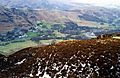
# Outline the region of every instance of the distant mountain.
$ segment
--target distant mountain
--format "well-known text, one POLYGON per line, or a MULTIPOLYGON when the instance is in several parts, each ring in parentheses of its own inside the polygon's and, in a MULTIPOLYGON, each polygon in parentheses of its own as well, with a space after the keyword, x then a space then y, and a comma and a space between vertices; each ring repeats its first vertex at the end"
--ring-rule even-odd
POLYGON ((71 7, 69 6, 71 5, 67 5, 67 3, 63 3, 62 1, 56 0, 1 0, 1 4, 0 2, 1 5, 10 7, 15 8, 25 8, 38 9, 50 9, 48 10, 55 9, 65 10, 71 7))
MULTIPOLYGON (((25 4, 24 3, 24 0, 23 0, 17 3, 12 3, 17 0, 13 0, 13 1, 8 4, 11 7, 7 8, 2 6, 0 8, 0 31, 6 29, 7 26, 9 30, 10 27, 14 27, 13 28, 17 26, 17 27, 24 26, 22 27, 29 26, 27 27, 36 25, 37 20, 38 21, 42 21, 43 20, 49 23, 60 23, 64 24, 66 22, 71 22, 71 21, 79 25, 80 26, 90 26, 94 27, 107 26, 111 26, 115 27, 120 25, 119 21, 120 19, 120 11, 116 9, 110 9, 101 7, 93 6, 85 4, 74 4, 72 8, 71 9, 63 10, 55 10, 55 7, 51 5, 52 3, 48 1, 42 0, 41 1, 42 3, 37 4, 42 8, 35 9, 35 8, 33 9, 33 7, 31 5, 27 4, 30 0, 25 0, 26 1, 29 1, 27 2, 25 2, 25 4), (22 6, 22 4, 25 5, 31 6, 32 7, 32 8, 26 8, 26 9, 22 7, 16 8, 17 7, 19 6, 22 6), (50 8, 54 10, 47 9, 50 8), (17 6, 17 4, 19 3, 19 5, 17 6), (15 8, 14 4, 16 6, 15 8), (53 7, 48 7, 51 6, 53 7), (44 9, 47 8, 46 10, 44 9)), ((37 3, 33 1, 33 3, 31 1, 31 4, 36 4, 37 3)), ((3 1, 3 2, 5 6, 5 1, 3 1)), ((62 6, 61 3, 60 5, 62 6)), ((40 0, 36 0, 38 1, 40 0)), ((57 4, 56 6, 58 6, 57 4)))
POLYGON ((25 8, 40 9, 47 9, 52 10, 50 9, 54 10, 52 9, 63 10, 67 10, 72 8, 76 9, 74 8, 78 8, 88 5, 90 8, 90 5, 92 6, 103 7, 107 8, 120 9, 120 7, 117 5, 104 5, 106 6, 102 5, 95 5, 88 4, 76 3, 72 2, 65 0, 67 1, 63 0, 1 0, 0 3, 1 1, 0 5, 1 5, 14 8, 25 8))
MULTIPOLYGON (((37 21, 44 21, 53 25, 56 24, 66 24, 66 22, 72 22, 78 25, 78 26, 89 27, 94 27, 99 29, 100 28, 106 31, 113 30, 119 30, 120 22, 120 11, 116 9, 113 9, 101 7, 93 6, 85 4, 74 4, 72 8, 67 10, 55 10, 41 9, 21 8, 12 8, 12 6, 8 8, 1 6, 0 9, 0 32, 5 32, 13 30, 14 28, 23 29, 29 30, 31 27, 35 27, 37 25, 37 21)), ((51 5, 51 2, 47 1, 42 1, 45 6, 45 4, 50 3, 51 5)), ((46 9, 48 6, 46 4, 46 9)), ((71 26, 70 24, 69 26, 71 26)), ((69 29, 68 27, 67 29, 69 29)), ((92 32, 94 32, 93 30, 92 32)))

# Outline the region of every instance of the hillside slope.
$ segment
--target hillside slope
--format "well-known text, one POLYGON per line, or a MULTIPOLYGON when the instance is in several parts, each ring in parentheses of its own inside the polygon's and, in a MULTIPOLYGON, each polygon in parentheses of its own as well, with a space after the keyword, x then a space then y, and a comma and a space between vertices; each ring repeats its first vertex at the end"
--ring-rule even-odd
POLYGON ((28 77, 39 78, 43 77, 50 78, 59 78, 63 77, 68 78, 119 78, 120 76, 119 68, 120 64, 120 40, 118 39, 113 39, 113 38, 108 36, 108 37, 96 39, 86 40, 82 40, 66 41, 51 45, 47 46, 39 47, 32 47, 24 49, 8 57, 1 56, 0 60, 0 78, 17 77, 23 77, 30 78, 28 77))
POLYGON ((1 33, 4 32, 10 31, 14 29, 15 28, 24 29, 22 28, 26 29, 30 28, 30 27, 35 25, 37 19, 36 18, 36 14, 31 10, 18 9, 14 8, 8 8, 1 6, 0 7, 0 19, 1 17, 0 22, 0 31, 1 33))
MULTIPOLYGON (((100 7, 94 6, 83 4, 74 4, 77 6, 73 6, 76 8, 72 8, 67 10, 58 10, 56 9, 50 10, 43 8, 31 9, 33 8, 28 9, 24 8, 14 8, 10 7, 8 8, 1 6, 0 7, 0 32, 6 32, 12 30, 14 30, 14 28, 22 29, 26 29, 28 30, 36 25, 37 21, 45 21, 45 22, 53 24, 53 25, 57 23, 61 24, 65 24, 67 22, 73 22, 77 24, 79 25, 77 26, 84 26, 91 27, 102 28, 106 30, 119 30, 120 22, 119 24, 120 15, 120 11, 116 9, 111 9, 100 7)), ((43 4, 45 4, 44 2, 43 4)))

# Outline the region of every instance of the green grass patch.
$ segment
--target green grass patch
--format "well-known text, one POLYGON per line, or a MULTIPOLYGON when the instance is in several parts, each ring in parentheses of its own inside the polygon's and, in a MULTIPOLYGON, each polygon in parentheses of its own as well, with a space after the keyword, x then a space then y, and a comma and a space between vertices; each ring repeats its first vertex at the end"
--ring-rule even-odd
POLYGON ((28 33, 27 31, 27 35, 29 36, 29 38, 37 37, 39 35, 38 32, 33 32, 29 31, 28 33))
POLYGON ((33 43, 35 42, 28 40, 30 41, 21 42, 11 43, 7 45, 3 46, 0 46, 0 54, 6 55, 7 56, 12 54, 15 53, 15 52, 25 48, 33 46, 37 46, 37 43, 33 43))

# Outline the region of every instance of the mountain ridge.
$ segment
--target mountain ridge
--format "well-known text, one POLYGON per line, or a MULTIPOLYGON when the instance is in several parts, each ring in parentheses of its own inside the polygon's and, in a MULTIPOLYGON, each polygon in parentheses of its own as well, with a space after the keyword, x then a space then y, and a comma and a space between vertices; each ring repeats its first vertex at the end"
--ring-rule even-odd
POLYGON ((31 0, 19 0, 21 1, 13 0, 6 0, 8 1, 2 0, 1 5, 13 8, 26 8, 35 9, 39 8, 40 9, 48 9, 46 10, 53 9, 58 9, 62 10, 67 9, 71 6, 69 5, 68 4, 58 0, 35 0, 37 1, 31 0))

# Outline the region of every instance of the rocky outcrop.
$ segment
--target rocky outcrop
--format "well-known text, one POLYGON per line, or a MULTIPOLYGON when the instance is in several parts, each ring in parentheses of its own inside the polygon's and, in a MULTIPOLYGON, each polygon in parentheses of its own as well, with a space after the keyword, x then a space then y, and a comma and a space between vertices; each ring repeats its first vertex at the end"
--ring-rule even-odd
POLYGON ((119 78, 120 76, 119 68, 120 64, 120 41, 119 39, 105 38, 103 39, 97 39, 73 41, 66 41, 62 42, 52 45, 40 47, 27 48, 20 51, 3 59, 4 61, 2 62, 1 60, 0 73, 0 78, 11 78, 18 77, 23 78, 21 77, 31 78, 29 77, 38 78, 45 78, 43 77, 50 78, 63 78, 61 77, 70 78, 119 78), (4 62, 4 66, 3 64, 4 62))

